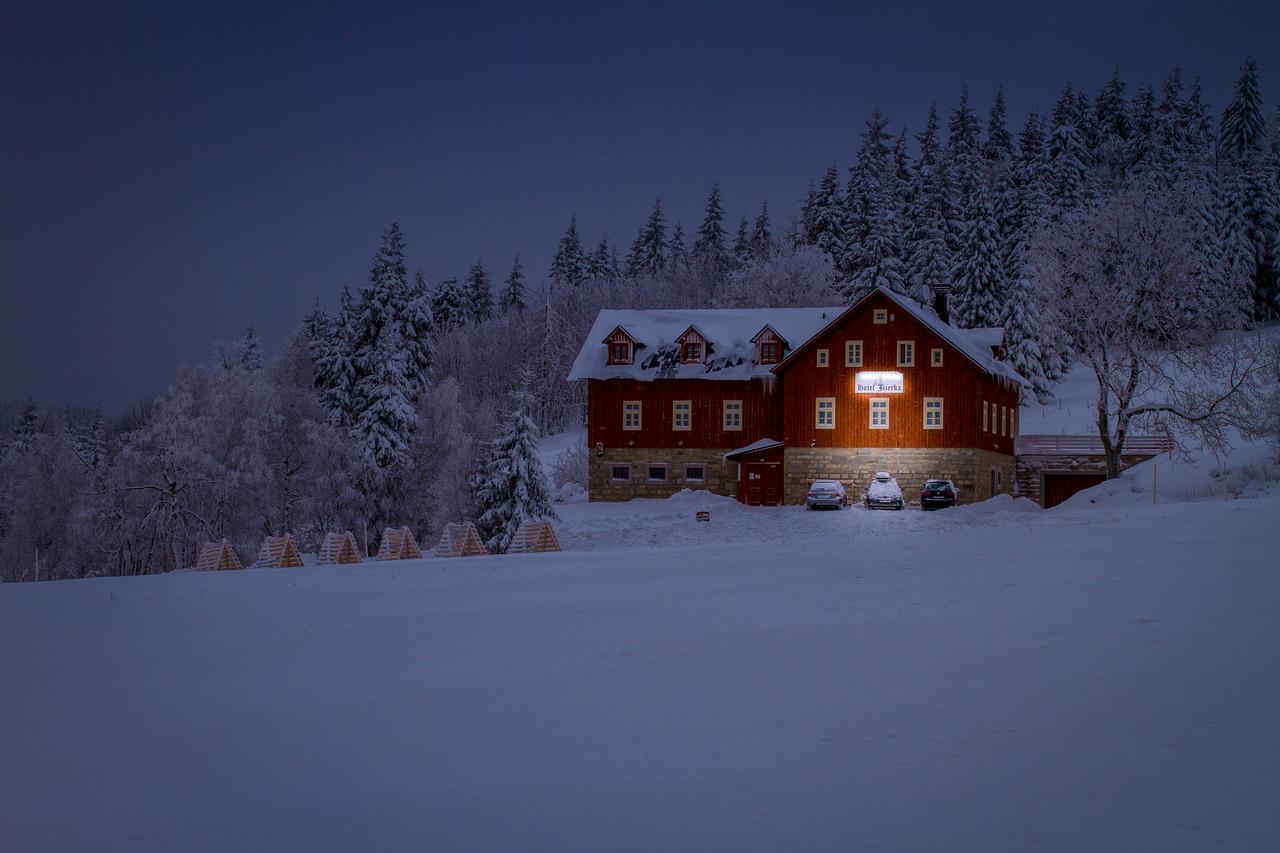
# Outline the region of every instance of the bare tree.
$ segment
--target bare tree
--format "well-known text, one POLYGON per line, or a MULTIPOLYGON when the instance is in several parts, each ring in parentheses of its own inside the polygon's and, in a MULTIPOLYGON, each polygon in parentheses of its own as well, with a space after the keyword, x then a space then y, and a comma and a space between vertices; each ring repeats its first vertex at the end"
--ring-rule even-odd
POLYGON ((1176 440, 1192 439, 1219 448, 1227 441, 1226 428, 1243 424, 1242 406, 1253 386, 1264 377, 1267 353, 1240 336, 1218 334, 1244 323, 1247 300, 1244 280, 1233 281, 1213 292, 1195 273, 1199 269, 1194 226, 1203 197, 1192 189, 1154 194, 1134 185, 1076 208, 1039 234, 1032 258, 1042 303, 1051 321, 1081 361, 1090 366, 1097 380, 1096 426, 1105 451, 1108 478, 1118 477, 1126 439, 1135 426, 1164 431, 1176 440))

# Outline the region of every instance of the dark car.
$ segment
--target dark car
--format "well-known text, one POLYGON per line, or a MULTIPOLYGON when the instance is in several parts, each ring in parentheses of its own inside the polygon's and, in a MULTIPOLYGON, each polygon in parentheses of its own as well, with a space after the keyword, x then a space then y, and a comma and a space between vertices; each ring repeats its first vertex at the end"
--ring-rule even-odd
POLYGON ((922 488, 920 499, 922 510, 928 510, 949 507, 955 507, 957 492, 953 482, 949 480, 932 479, 927 481, 922 488))

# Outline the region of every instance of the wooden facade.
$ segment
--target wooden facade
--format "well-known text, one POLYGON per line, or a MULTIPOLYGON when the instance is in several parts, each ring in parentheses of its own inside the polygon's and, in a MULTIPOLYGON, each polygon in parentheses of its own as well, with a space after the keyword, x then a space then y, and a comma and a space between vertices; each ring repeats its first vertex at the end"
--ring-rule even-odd
POLYGON ((730 448, 744 446, 764 437, 775 437, 782 431, 782 409, 779 382, 772 378, 728 381, 681 379, 646 381, 630 379, 588 380, 588 444, 593 447, 599 442, 606 448, 648 447, 653 448, 697 447, 730 448), (741 400, 741 430, 724 430, 724 402, 741 400), (624 429, 623 403, 640 402, 640 429, 624 429), (689 430, 673 430, 676 400, 690 402, 689 430))

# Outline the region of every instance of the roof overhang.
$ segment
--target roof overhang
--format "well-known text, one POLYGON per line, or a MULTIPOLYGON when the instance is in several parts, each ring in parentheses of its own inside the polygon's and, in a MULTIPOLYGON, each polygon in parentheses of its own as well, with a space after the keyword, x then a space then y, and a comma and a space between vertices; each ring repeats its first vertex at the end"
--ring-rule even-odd
POLYGON ((743 447, 729 451, 724 454, 725 459, 730 460, 758 453, 770 451, 784 447, 784 442, 768 438, 764 438, 743 447))

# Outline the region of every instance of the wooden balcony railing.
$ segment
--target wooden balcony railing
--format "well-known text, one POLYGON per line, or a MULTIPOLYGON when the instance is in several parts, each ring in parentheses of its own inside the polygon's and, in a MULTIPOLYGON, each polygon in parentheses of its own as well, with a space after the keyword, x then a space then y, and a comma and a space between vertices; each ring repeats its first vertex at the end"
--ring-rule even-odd
MULTIPOLYGON (((1095 435, 1019 435, 1015 440, 1015 454, 1020 455, 1042 455, 1103 454, 1103 446, 1100 438, 1095 435)), ((1172 442, 1165 436, 1130 435, 1126 437, 1123 454, 1155 455, 1172 449, 1172 442)))

